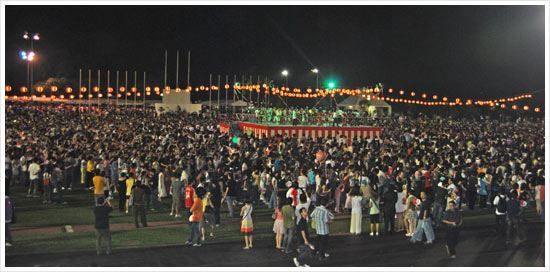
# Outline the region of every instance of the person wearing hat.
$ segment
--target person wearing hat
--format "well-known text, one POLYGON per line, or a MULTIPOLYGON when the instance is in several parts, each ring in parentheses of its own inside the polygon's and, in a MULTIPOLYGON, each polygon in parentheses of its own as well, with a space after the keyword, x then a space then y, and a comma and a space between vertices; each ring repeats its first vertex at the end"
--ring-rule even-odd
POLYGON ((96 248, 97 254, 99 257, 102 253, 104 247, 105 254, 110 256, 111 252, 111 236, 109 224, 109 213, 113 210, 111 206, 110 202, 103 197, 99 197, 96 201, 96 205, 94 209, 95 221, 95 225, 94 225, 96 236, 96 248))

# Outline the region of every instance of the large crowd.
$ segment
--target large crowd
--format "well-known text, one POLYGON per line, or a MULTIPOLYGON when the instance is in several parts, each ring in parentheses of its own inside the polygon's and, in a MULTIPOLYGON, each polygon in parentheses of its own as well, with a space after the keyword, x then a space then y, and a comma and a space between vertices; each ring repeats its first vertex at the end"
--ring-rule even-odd
POLYGON ((106 254, 110 254, 110 240, 108 216, 114 206, 124 213, 133 211, 136 227, 147 226, 146 215, 149 210, 159 209, 159 201, 172 200, 171 215, 189 221, 192 232, 187 244, 200 247, 208 232, 213 237, 215 226, 221 224, 221 209, 227 209, 228 217, 241 217, 241 231, 245 238, 244 249, 253 249, 253 210, 265 205, 273 210, 274 247, 288 253, 299 252, 294 261, 297 266, 305 266, 313 257, 324 259, 329 257, 328 237, 335 214, 350 213, 350 233, 356 235, 364 233, 374 237, 400 232, 414 242, 434 243, 434 230, 445 229, 447 233, 446 246, 450 256, 454 258, 463 209, 495 208, 496 231, 511 243, 515 235, 521 240, 525 239, 522 223, 523 210, 533 204, 544 221, 544 120, 536 118, 458 118, 418 115, 395 115, 375 120, 373 124, 383 127, 381 138, 344 140, 340 138, 315 139, 280 136, 260 139, 250 135, 241 135, 236 142, 231 134, 221 134, 218 127, 221 115, 214 110, 195 113, 174 112, 159 114, 152 110, 124 110, 104 109, 91 112, 77 110, 76 106, 6 103, 6 191, 9 196, 10 186, 25 186, 29 197, 39 198, 44 204, 55 203, 70 205, 63 200, 63 192, 84 186, 94 195, 98 249, 100 255, 103 242, 107 245, 106 254), (367 231, 361 228, 365 216, 369 217, 370 227, 367 231), (312 226, 316 234, 315 243, 309 236, 308 226, 312 226))

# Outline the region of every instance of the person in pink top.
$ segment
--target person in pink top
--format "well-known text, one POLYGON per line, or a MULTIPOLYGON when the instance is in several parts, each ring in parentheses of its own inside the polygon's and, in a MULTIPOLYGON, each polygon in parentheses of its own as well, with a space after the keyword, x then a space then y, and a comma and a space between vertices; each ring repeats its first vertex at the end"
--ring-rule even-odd
POLYGON ((285 230, 284 228, 283 215, 281 211, 283 204, 281 200, 278 204, 278 206, 272 216, 273 219, 275 219, 273 227, 273 232, 276 234, 275 239, 276 245, 276 249, 283 249, 282 244, 283 237, 285 230))

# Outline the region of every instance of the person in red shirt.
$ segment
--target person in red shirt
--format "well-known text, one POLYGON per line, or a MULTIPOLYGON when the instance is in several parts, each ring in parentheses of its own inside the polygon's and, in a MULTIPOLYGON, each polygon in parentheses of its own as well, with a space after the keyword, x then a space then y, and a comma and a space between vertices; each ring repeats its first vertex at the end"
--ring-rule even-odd
POLYGON ((196 195, 196 194, 195 190, 193 186, 194 184, 193 182, 189 182, 185 188, 185 195, 184 199, 185 213, 186 217, 189 217, 190 213, 190 211, 194 203, 194 199, 196 195))

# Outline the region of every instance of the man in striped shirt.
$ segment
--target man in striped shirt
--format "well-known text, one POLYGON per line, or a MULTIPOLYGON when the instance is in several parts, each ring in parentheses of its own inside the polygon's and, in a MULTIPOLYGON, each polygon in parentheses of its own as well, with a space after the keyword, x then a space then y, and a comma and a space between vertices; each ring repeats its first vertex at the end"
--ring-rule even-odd
POLYGON ((326 248, 328 243, 329 229, 329 223, 331 223, 335 216, 326 209, 327 200, 321 197, 319 205, 311 214, 312 221, 314 222, 314 225, 317 236, 317 244, 318 252, 320 260, 321 260, 330 256, 326 252, 326 248))

